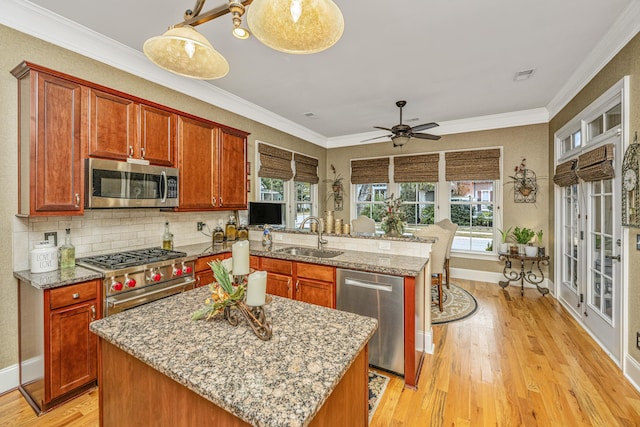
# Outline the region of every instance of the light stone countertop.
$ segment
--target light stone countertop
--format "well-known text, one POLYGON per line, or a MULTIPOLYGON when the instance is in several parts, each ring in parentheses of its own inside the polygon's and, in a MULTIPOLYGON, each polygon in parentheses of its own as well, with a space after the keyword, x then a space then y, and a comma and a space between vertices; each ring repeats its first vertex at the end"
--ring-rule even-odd
POLYGON ((74 268, 60 269, 54 271, 43 273, 32 273, 28 270, 14 272, 13 274, 16 279, 26 282, 39 289, 49 289, 97 279, 104 279, 104 274, 78 266, 74 268))
POLYGON ((306 426, 312 420, 378 327, 375 319, 274 296, 273 301, 265 306, 266 315, 272 325, 273 335, 269 341, 263 341, 256 337, 243 319, 235 328, 220 316, 210 320, 191 321, 191 314, 202 305, 209 292, 208 287, 203 287, 92 322, 89 329, 104 339, 222 408, 255 426, 306 426))

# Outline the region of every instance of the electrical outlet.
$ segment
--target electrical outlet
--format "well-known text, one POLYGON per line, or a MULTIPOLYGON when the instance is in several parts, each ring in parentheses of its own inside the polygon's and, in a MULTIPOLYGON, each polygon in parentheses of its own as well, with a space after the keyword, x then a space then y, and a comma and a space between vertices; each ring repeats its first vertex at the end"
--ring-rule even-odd
POLYGON ((197 231, 202 231, 204 229, 205 223, 203 222, 197 222, 197 231))
POLYGON ((637 332, 637 339, 636 346, 639 350, 640 348, 640 332, 637 332))
POLYGON ((57 232, 45 232, 44 235, 44 239, 48 242, 51 236, 53 238, 54 246, 57 246, 57 232))

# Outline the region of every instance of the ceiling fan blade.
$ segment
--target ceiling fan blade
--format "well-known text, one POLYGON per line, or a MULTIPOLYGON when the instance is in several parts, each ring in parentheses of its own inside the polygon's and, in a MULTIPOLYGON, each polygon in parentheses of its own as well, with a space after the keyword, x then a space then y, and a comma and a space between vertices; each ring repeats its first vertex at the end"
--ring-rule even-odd
POLYGON ((391 132, 393 132, 392 129, 382 127, 378 126, 374 126, 374 128, 375 128, 388 131, 391 132))
POLYGON ((391 135, 382 135, 384 136, 380 136, 368 139, 362 141, 360 142, 365 142, 381 138, 390 138, 393 136, 391 135))
POLYGON ((411 128, 412 132, 416 132, 433 128, 439 126, 437 123, 433 122, 429 123, 427 123, 419 125, 417 125, 411 128))
POLYGON ((442 137, 440 136, 431 134, 419 133, 416 133, 412 134, 412 137, 422 139, 434 140, 438 140, 442 137))

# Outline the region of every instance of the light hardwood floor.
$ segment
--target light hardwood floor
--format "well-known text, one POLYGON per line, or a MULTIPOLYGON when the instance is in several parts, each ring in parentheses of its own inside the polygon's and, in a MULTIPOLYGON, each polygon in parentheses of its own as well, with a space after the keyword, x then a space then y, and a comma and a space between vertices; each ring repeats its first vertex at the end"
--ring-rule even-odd
MULTIPOLYGON (((393 376, 370 425, 379 427, 394 426, 422 427, 427 426, 636 426, 640 425, 640 395, 623 377, 620 371, 597 345, 576 323, 552 297, 543 297, 534 289, 527 289, 523 298, 515 286, 503 291, 495 284, 456 279, 452 281, 470 291, 478 299, 480 308, 475 315, 462 321, 434 326, 435 354, 426 357, 417 391, 403 389, 402 380, 393 376)), ((0 397, 0 426, 96 426, 98 417, 97 390, 92 391, 38 418, 16 390, 0 397)))

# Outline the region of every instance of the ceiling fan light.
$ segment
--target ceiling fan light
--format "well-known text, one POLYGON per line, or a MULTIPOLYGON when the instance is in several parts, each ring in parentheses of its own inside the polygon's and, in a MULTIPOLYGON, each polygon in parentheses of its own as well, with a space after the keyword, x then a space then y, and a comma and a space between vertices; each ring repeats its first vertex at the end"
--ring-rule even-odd
POLYGON ((206 80, 224 77, 229 71, 229 65, 227 61, 220 53, 216 51, 208 40, 191 26, 187 25, 171 28, 162 35, 150 38, 143 44, 143 52, 153 63, 166 70, 182 76, 206 80))
POLYGON ((392 139, 394 147, 402 146, 406 144, 410 139, 410 137, 409 136, 401 135, 395 135, 390 139, 392 139))
POLYGON ((232 34, 237 38, 242 40, 247 39, 250 37, 250 32, 246 29, 242 27, 234 27, 233 31, 232 29, 232 34))
POLYGON ((309 54, 322 51, 334 45, 342 36, 344 29, 344 21, 342 13, 336 4, 331 0, 254 0, 249 8, 247 15, 247 22, 252 33, 264 44, 278 51, 295 54, 309 54))

